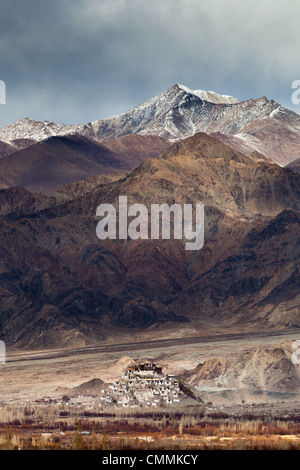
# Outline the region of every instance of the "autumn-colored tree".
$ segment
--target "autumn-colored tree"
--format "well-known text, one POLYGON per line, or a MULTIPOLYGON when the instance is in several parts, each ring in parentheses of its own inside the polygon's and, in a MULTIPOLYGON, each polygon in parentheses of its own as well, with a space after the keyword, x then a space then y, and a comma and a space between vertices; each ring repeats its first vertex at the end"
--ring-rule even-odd
POLYGON ((82 425, 80 419, 78 422, 76 438, 75 439, 75 449, 78 450, 82 450, 84 447, 82 432, 82 425))

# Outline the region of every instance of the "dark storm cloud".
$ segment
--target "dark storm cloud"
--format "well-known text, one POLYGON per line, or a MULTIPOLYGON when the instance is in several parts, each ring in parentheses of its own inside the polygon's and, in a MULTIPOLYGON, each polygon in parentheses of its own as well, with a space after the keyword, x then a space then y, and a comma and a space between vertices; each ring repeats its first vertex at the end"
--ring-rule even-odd
POLYGON ((2 0, 0 15, 0 50, 1 66, 0 79, 7 83, 7 104, 0 107, 0 126, 26 116, 36 119, 47 119, 65 123, 86 122, 122 112, 164 90, 175 83, 182 83, 192 88, 210 89, 220 93, 230 94, 242 99, 266 95, 291 108, 291 82, 300 78, 299 63, 300 38, 298 22, 300 7, 297 0, 278 1, 242 0, 134 0, 56 0, 49 2, 42 0, 2 0))

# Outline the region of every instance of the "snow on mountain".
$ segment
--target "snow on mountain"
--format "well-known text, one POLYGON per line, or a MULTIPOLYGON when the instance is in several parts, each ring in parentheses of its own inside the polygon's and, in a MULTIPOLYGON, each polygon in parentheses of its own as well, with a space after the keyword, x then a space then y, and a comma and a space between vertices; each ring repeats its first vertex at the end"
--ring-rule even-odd
POLYGON ((231 96, 227 95, 221 95, 216 93, 212 91, 196 90, 192 90, 185 86, 180 84, 179 87, 188 93, 193 94, 203 100, 217 104, 235 104, 239 102, 239 100, 231 96))
POLYGON ((164 92, 127 112, 118 116, 94 122, 90 124, 86 131, 90 137, 101 139, 114 138, 131 133, 152 134, 174 141, 192 136, 197 132, 221 132, 234 133, 254 120, 269 115, 278 105, 265 99, 253 100, 246 102, 241 102, 235 98, 210 92, 199 90, 194 91, 182 85, 176 84, 164 92))
POLYGON ((242 136, 235 141, 234 145, 242 140, 247 141, 249 151, 264 151, 265 155, 282 164, 286 164, 299 157, 300 139, 300 124, 299 115, 281 106, 273 100, 269 100, 265 97, 243 101, 229 96, 201 90, 191 90, 186 86, 176 84, 157 96, 118 116, 90 123, 84 130, 85 135, 100 140, 109 139, 122 136, 127 134, 156 135, 167 139, 171 142, 184 139, 198 132, 227 134, 232 136, 241 134, 242 136), (291 141, 291 145, 286 143, 291 141))
POLYGON ((78 129, 84 126, 69 126, 62 124, 57 124, 53 122, 49 121, 38 121, 32 120, 28 118, 24 118, 9 125, 1 129, 0 130, 0 141, 7 142, 13 142, 18 139, 28 139, 37 141, 41 141, 50 137, 68 134, 73 133, 78 129))
POLYGON ((171 142, 184 139, 198 132, 204 132, 209 134, 218 133, 238 137, 234 139, 227 139, 235 146, 244 142, 249 151, 260 150, 279 164, 286 164, 300 157, 299 151, 300 145, 300 118, 298 114, 283 107, 273 100, 269 100, 265 97, 241 101, 231 96, 218 94, 211 91, 193 90, 183 85, 176 84, 160 94, 140 104, 131 110, 122 114, 86 124, 71 125, 57 124, 48 121, 42 122, 25 118, 0 130, 0 141, 10 143, 17 139, 28 139, 39 141, 55 136, 77 133, 86 137, 102 141, 132 134, 149 135, 155 135, 167 139, 171 142))

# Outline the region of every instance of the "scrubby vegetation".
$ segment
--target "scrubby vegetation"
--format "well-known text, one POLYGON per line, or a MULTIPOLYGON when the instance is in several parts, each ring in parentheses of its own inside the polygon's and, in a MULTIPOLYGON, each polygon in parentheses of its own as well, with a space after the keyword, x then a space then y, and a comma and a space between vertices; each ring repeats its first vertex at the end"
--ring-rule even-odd
POLYGON ((39 415, 42 408, 24 408, 22 416, 19 409, 19 418, 13 415, 15 410, 11 409, 5 420, 0 423, 0 449, 41 449, 114 450, 131 449, 162 450, 233 449, 240 450, 263 449, 267 450, 278 449, 300 449, 300 416, 279 417, 262 416, 258 417, 249 413, 233 417, 220 412, 218 416, 207 415, 203 410, 188 410, 184 412, 167 412, 161 411, 128 413, 107 413, 100 416, 71 418, 51 415, 51 406, 49 406, 48 415, 44 414, 44 420, 39 415))

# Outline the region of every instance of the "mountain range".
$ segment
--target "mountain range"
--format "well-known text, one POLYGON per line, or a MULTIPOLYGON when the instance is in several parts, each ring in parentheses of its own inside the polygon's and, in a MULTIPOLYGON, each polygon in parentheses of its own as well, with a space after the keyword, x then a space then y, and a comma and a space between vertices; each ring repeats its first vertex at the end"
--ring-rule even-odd
POLYGON ((84 124, 72 125, 56 124, 50 121, 40 122, 26 118, 0 129, 0 184, 2 188, 20 185, 28 189, 47 193, 55 191, 61 185, 77 181, 81 178, 98 173, 104 173, 136 168, 145 158, 156 156, 173 142, 183 140, 201 131, 212 135, 233 149, 250 156, 253 151, 259 152, 280 165, 285 166, 300 158, 300 118, 298 114, 265 97, 243 101, 229 96, 201 90, 191 90, 185 86, 176 84, 157 96, 120 115, 84 124), (100 143, 116 153, 107 163, 107 148, 96 145, 100 143), (34 170, 41 167, 48 168, 49 182, 44 172, 34 170), (74 153, 74 139, 80 139, 80 144, 74 153), (81 151, 92 158, 88 160, 84 155, 78 156, 81 151), (54 177, 54 173, 59 173, 59 178, 54 177), (135 136, 131 142, 129 136, 135 136))
POLYGON ((22 148, 0 159, 1 188, 0 193, 0 334, 8 344, 30 348, 84 345, 98 343, 119 331, 140 331, 171 326, 173 330, 189 324, 199 333, 210 325, 222 329, 267 329, 300 328, 299 262, 300 258, 300 174, 285 165, 299 157, 300 116, 264 98, 240 102, 234 98, 175 85, 159 96, 122 115, 82 126, 65 126, 24 120, 0 130, 0 140, 13 147, 21 138, 22 148), (205 208, 205 246, 195 253, 186 251, 182 240, 99 240, 96 235, 96 208, 102 203, 117 204, 119 195, 127 195, 129 203, 143 203, 149 210, 152 203, 203 203, 205 208), (281 140, 284 151, 279 152, 281 140))

